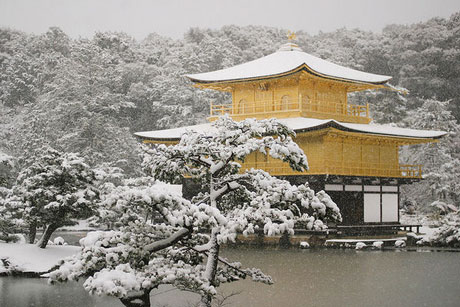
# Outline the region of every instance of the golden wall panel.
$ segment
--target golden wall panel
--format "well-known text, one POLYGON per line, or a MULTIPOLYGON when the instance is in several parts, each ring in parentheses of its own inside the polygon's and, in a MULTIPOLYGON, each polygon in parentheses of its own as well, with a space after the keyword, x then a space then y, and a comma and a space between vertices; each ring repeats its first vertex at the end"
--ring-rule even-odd
POLYGON ((315 78, 303 78, 301 74, 297 74, 279 79, 260 81, 254 81, 232 85, 232 106, 230 109, 228 105, 212 105, 210 121, 215 120, 220 115, 230 112, 235 120, 242 120, 246 117, 254 117, 259 119, 275 117, 281 118, 302 116, 323 119, 333 119, 344 122, 363 123, 369 123, 368 106, 355 106, 347 104, 347 97, 348 87, 343 83, 330 80, 323 80, 315 78))
MULTIPOLYGON (((348 132, 341 135, 336 132, 329 134, 325 131, 308 133, 298 136, 295 140, 304 151, 307 156, 309 166, 309 170, 303 174, 324 174, 354 176, 400 177, 411 177, 420 178, 421 174, 420 166, 400 166, 398 159, 398 145, 389 138, 383 137, 371 137, 357 133, 352 138, 348 132), (407 171, 408 167, 415 167, 417 171, 411 172, 407 171)), ((265 170, 274 175, 299 175, 301 174, 290 169, 288 164, 276 159, 266 157, 260 153, 256 153, 253 158, 247 160, 243 168, 257 167, 265 170)))

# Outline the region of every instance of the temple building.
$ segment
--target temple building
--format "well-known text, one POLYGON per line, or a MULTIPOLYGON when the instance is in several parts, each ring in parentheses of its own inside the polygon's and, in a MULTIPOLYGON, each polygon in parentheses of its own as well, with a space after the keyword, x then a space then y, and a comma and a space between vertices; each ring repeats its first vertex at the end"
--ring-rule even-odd
MULTIPOLYGON (((400 146, 434 142, 447 133, 440 131, 415 130, 385 125, 372 124, 368 105, 350 105, 347 100, 348 93, 366 90, 392 89, 388 82, 392 77, 358 71, 329 62, 303 52, 296 44, 289 42, 273 54, 236 66, 216 71, 186 76, 199 88, 228 92, 232 94, 232 101, 226 104, 211 104, 209 122, 215 121, 219 115, 228 114, 237 121, 247 118, 276 118, 296 132, 296 141, 308 157, 309 170, 302 173, 294 172, 286 163, 256 152, 246 160, 242 167, 263 169, 274 175, 284 178, 293 183, 308 183, 314 190, 325 190, 341 209, 344 225, 397 225, 399 221, 400 186, 422 179, 422 166, 400 164, 398 155, 400 146)), ((146 143, 173 143, 178 141, 185 129, 202 131, 210 128, 210 123, 200 125, 157 131, 139 132, 135 134, 146 143)), ((183 186, 187 195, 187 184, 183 186)))

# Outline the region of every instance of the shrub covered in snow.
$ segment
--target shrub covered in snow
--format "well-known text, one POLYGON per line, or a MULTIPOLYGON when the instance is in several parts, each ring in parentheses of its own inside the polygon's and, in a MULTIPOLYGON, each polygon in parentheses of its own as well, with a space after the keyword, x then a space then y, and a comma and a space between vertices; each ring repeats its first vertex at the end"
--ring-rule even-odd
POLYGON ((406 242, 403 240, 399 240, 395 241, 395 244, 394 244, 396 248, 402 248, 406 246, 406 242))
POLYGON ((448 246, 451 247, 460 247, 460 212, 453 213, 447 214, 441 222, 440 228, 434 232, 431 236, 428 236, 417 242, 418 245, 448 246))
POLYGON ((16 198, 12 195, 12 191, 8 189, 0 187, 0 240, 7 242, 16 242, 17 238, 13 234, 25 232, 25 224, 22 217, 23 204, 16 198))
POLYGON ((201 306, 209 306, 220 283, 233 281, 247 277, 259 282, 272 283, 272 279, 257 269, 244 269, 239 262, 230 262, 218 255, 222 243, 235 240, 237 233, 252 234, 259 229, 268 235, 293 233, 294 225, 301 225, 308 229, 325 229, 327 220, 337 221, 341 219, 339 209, 325 192, 316 193, 306 185, 294 186, 263 171, 253 169, 242 172, 240 163, 251 153, 260 152, 284 161, 296 170, 304 170, 308 168, 306 157, 300 148, 292 140, 293 131, 274 120, 258 121, 251 119, 236 123, 228 117, 223 117, 214 123, 215 131, 206 133, 186 132, 178 144, 170 146, 160 145, 146 149, 144 168, 156 179, 172 183, 180 182, 184 176, 189 176, 202 185, 202 191, 190 201, 157 186, 127 185, 112 189, 108 195, 103 196, 101 218, 116 222, 117 230, 109 232, 95 232, 81 240, 82 252, 71 260, 65 261, 58 270, 51 274, 51 281, 71 280, 90 275, 84 284, 87 291, 116 296, 126 305, 134 301, 148 305, 148 293, 160 284, 169 284, 201 294, 201 306), (152 223, 145 216, 160 215, 162 223, 152 223))
POLYGON ((357 242, 355 246, 355 249, 358 250, 362 249, 368 246, 364 243, 362 242, 357 242))
POLYGON ((439 200, 437 200, 430 204, 431 209, 434 214, 441 215, 445 215, 452 212, 457 212, 458 210, 458 208, 451 204, 449 204, 439 200))

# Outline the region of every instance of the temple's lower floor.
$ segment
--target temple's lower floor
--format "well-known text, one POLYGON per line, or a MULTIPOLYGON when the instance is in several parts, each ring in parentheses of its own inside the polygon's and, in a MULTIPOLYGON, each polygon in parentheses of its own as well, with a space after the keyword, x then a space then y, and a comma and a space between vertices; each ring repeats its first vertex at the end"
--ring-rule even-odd
MULTIPOLYGON (((324 190, 340 208, 342 216, 342 221, 341 225, 378 225, 399 224, 400 185, 418 181, 418 179, 398 178, 364 177, 327 175, 300 175, 298 176, 283 176, 278 178, 287 180, 292 184, 298 185, 308 183, 311 188, 315 191, 324 190)), ((190 199, 199 192, 199 187, 190 179, 184 179, 183 186, 183 196, 190 199)))
POLYGON ((324 190, 340 208, 343 220, 341 224, 344 225, 386 224, 399 223, 400 185, 409 183, 420 180, 413 178, 395 178, 344 176, 323 175, 313 175, 309 176, 287 176, 282 178, 289 181, 293 184, 309 183, 310 187, 316 191, 324 190))

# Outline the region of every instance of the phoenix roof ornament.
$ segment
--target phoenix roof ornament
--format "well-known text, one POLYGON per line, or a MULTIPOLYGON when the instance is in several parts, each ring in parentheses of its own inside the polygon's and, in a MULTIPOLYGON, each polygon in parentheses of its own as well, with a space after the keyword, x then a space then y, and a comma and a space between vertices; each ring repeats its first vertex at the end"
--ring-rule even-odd
POLYGON ((290 42, 291 42, 296 39, 296 35, 295 32, 289 30, 287 34, 287 37, 290 42))

